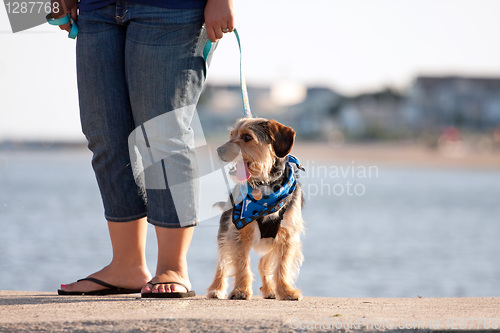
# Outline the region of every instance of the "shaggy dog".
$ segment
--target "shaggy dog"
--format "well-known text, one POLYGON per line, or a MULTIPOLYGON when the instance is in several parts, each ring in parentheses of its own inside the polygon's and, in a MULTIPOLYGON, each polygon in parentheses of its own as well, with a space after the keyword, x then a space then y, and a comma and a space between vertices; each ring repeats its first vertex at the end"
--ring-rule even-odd
POLYGON ((302 215, 303 197, 300 185, 296 180, 297 169, 303 170, 295 157, 289 154, 295 141, 295 133, 293 129, 275 121, 261 118, 246 118, 238 120, 231 132, 229 141, 217 149, 218 154, 222 161, 228 162, 236 160, 234 169, 230 172, 237 183, 230 197, 230 201, 222 205, 227 209, 221 216, 218 234, 218 263, 214 279, 207 291, 208 298, 225 298, 228 276, 235 276, 234 287, 229 295, 229 299, 250 299, 252 295, 252 276, 249 253, 252 247, 262 256, 258 266, 262 282, 261 292, 265 299, 300 300, 302 296, 301 291, 295 288, 294 283, 303 260, 300 237, 303 232, 303 220, 302 215))

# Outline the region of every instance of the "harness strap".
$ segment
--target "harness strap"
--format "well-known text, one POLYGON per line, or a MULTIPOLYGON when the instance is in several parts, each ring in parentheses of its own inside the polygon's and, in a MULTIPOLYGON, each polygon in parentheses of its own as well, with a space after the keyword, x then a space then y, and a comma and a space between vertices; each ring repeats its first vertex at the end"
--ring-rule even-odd
POLYGON ((276 236, 278 232, 281 225, 286 208, 284 206, 279 212, 277 217, 273 219, 272 219, 268 217, 265 221, 263 217, 256 220, 257 221, 261 236, 261 239, 270 238, 276 238, 276 236))
POLYGON ((280 188, 271 193, 264 195, 258 199, 255 198, 253 194, 254 189, 247 182, 246 187, 240 186, 240 194, 233 203, 232 216, 232 221, 236 228, 239 230, 245 227, 245 226, 258 219, 280 211, 287 203, 296 187, 297 181, 295 176, 293 167, 291 163, 299 165, 301 163, 293 156, 289 155, 288 160, 286 164, 284 173, 285 177, 282 182, 280 188))

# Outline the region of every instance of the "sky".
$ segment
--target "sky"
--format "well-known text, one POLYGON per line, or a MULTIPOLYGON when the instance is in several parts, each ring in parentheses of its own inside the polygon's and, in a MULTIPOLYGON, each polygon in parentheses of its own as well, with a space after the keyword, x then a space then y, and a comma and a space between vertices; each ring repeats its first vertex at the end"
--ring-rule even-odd
MULTIPOLYGON (((489 77, 500 77, 500 0, 255 0, 249 1, 235 0, 236 14, 236 26, 241 36, 244 55, 244 67, 248 85, 271 85, 277 82, 329 87, 343 94, 351 95, 388 86, 402 90, 408 88, 416 75, 459 75, 489 77)), ((5 8, 0 5, 0 139, 42 139, 47 140, 70 139, 83 140, 79 122, 75 67, 75 41, 67 38, 66 33, 46 24, 15 34, 11 32, 5 8)), ((208 74, 208 83, 237 83, 239 79, 239 54, 234 34, 226 34, 219 44, 208 74)))

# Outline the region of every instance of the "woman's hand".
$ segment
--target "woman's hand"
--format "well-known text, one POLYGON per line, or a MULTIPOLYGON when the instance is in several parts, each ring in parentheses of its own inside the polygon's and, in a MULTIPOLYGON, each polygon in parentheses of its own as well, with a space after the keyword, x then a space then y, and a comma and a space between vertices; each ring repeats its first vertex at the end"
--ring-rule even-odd
MULTIPOLYGON (((64 13, 62 10, 63 6, 61 5, 61 1, 66 1, 64 0, 51 0, 52 18, 56 19, 60 18, 68 14, 68 13, 64 13), (54 3, 58 3, 58 6, 55 6, 54 3)), ((74 22, 77 22, 78 18, 77 9, 77 3, 75 0, 75 4, 73 7, 69 8, 69 12, 70 15, 74 22)), ((70 32, 71 28, 71 24, 69 23, 65 23, 67 24, 60 25, 59 28, 68 32, 70 32)))
POLYGON ((207 2, 204 13, 205 19, 205 27, 207 31, 207 35, 209 39, 213 42, 215 42, 223 37, 223 33, 232 32, 234 29, 234 13, 233 0, 207 0, 207 2))

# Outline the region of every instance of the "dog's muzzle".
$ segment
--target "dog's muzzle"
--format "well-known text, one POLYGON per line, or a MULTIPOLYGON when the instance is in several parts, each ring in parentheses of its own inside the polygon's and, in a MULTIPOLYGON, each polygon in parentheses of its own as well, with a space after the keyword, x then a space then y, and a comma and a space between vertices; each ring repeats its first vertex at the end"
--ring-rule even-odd
POLYGON ((223 145, 217 148, 217 152, 222 161, 227 162, 233 161, 240 153, 240 149, 238 145, 232 142, 228 142, 223 145))

